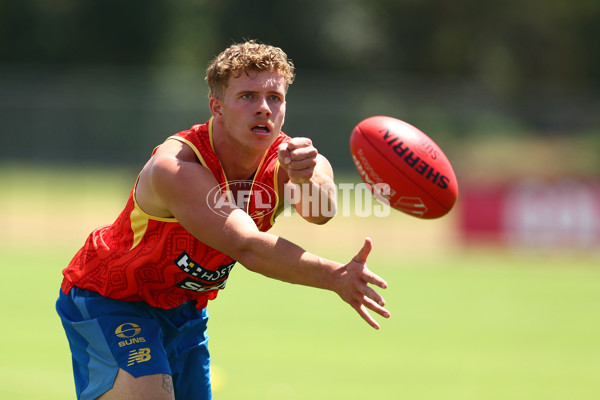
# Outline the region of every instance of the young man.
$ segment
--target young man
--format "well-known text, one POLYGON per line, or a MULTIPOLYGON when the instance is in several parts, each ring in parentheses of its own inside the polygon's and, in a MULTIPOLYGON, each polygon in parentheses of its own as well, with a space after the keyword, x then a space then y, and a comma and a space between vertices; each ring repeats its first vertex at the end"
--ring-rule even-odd
POLYGON ((281 49, 251 41, 229 47, 214 59, 207 71, 211 118, 206 124, 194 126, 169 138, 157 148, 140 173, 125 208, 112 225, 95 230, 65 270, 57 308, 67 335, 72 353, 77 394, 79 399, 211 399, 206 327, 206 306, 224 286, 230 271, 236 261, 251 270, 272 278, 334 291, 374 328, 380 328, 367 309, 387 318, 390 314, 384 307, 384 300, 369 284, 385 288, 385 281, 367 269, 366 263, 371 247, 370 238, 347 264, 327 260, 307 252, 287 240, 267 233, 282 205, 285 184, 297 184, 295 207, 307 221, 319 224, 326 223, 331 213, 321 211, 335 209, 332 167, 307 138, 290 138, 281 132, 286 110, 286 92, 294 77, 294 66, 281 49))

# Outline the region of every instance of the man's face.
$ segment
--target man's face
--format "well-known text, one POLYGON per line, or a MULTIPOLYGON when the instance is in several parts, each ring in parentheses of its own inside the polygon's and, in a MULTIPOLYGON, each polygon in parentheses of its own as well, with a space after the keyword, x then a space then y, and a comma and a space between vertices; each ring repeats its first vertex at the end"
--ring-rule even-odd
POLYGON ((284 122, 286 106, 285 99, 286 82, 284 77, 276 72, 251 70, 247 73, 243 72, 239 77, 233 76, 229 77, 229 83, 221 99, 217 99, 219 112, 215 115, 215 119, 219 119, 225 128, 225 132, 229 139, 246 148, 264 151, 274 142, 284 122))

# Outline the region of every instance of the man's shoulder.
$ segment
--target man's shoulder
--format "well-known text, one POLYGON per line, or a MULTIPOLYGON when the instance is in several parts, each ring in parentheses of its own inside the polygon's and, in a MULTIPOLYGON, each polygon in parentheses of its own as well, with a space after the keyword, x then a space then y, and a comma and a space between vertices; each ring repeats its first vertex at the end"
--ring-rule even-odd
POLYGON ((209 130, 209 121, 205 122, 206 123, 192 125, 189 129, 177 132, 172 136, 185 137, 190 135, 207 134, 208 134, 209 130))

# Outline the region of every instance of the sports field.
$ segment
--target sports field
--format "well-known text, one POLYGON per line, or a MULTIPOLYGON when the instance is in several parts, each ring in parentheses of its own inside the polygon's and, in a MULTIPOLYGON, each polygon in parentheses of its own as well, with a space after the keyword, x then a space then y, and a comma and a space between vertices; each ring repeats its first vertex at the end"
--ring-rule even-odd
MULTIPOLYGON (((219 400, 236 399, 446 399, 577 400, 600 398, 600 257, 596 254, 517 254, 505 251, 462 249, 453 228, 453 216, 433 221, 421 221, 395 213, 387 218, 338 217, 322 228, 301 222, 297 216, 281 218, 274 231, 321 255, 346 262, 359 248, 365 235, 373 237, 374 249, 368 266, 387 280, 390 286, 384 293, 392 318, 380 321, 383 329, 374 331, 332 293, 269 280, 235 266, 226 289, 209 307, 215 398, 219 400)), ((29 168, 7 165, 0 167, 0 206, 4 212, 0 234, 0 305, 4 322, 0 335, 0 399, 74 399, 68 347, 54 307, 63 268, 94 226, 111 222, 123 206, 136 170, 29 168)))

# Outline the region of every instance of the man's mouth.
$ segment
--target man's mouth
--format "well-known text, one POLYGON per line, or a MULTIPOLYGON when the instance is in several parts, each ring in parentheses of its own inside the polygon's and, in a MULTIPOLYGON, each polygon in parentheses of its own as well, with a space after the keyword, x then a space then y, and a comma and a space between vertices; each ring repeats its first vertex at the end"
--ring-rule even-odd
POLYGON ((257 123, 252 125, 251 130, 255 133, 265 135, 270 133, 272 129, 269 123, 257 123))

